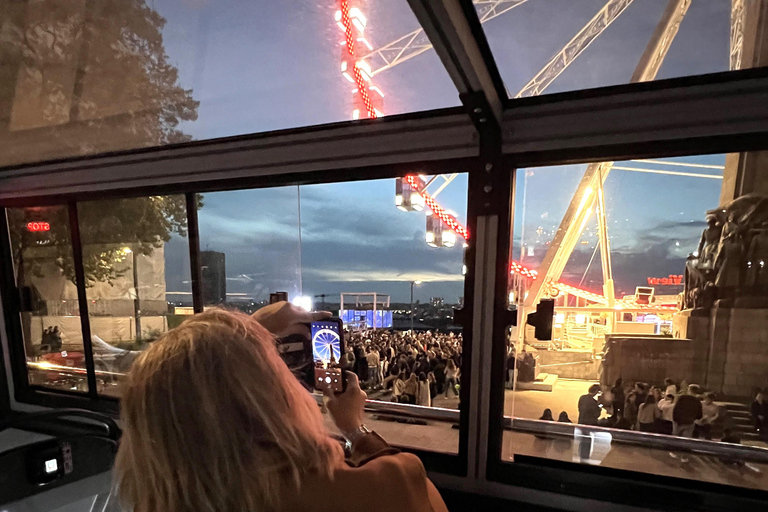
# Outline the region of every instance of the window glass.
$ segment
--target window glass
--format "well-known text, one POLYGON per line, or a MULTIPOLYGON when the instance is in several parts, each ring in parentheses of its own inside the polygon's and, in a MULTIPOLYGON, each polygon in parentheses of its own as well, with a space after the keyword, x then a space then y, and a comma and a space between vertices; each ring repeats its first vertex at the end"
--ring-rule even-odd
POLYGON ((119 396, 124 378, 137 356, 167 330, 176 326, 192 311, 185 196, 159 196, 82 202, 77 205, 82 245, 88 307, 98 389, 101 394, 119 396))
POLYGON ((327 0, 321 3, 230 0, 101 2, 46 0, 34 2, 16 2, 6 8, 0 44, 4 57, 3 72, 0 76, 0 133, 0 166, 60 158, 349 120, 357 110, 359 118, 393 114, 457 105, 459 99, 446 72, 432 51, 411 60, 407 58, 429 46, 423 35, 411 42, 419 47, 404 54, 400 51, 420 27, 405 1, 327 0), (358 79, 364 86, 370 102, 356 92, 358 79), (343 28, 349 26, 351 33, 348 48, 343 28), (348 15, 335 19, 343 5, 348 15))
POLYGON ((66 206, 9 208, 7 210, 15 277, 21 299, 20 318, 30 384, 43 386, 59 390, 87 392, 88 388, 73 257, 68 210, 66 206))
MULTIPOLYGON (((411 177, 413 185, 401 179, 301 186, 301 219, 303 288, 306 295, 313 298, 316 307, 341 314, 348 330, 347 354, 341 359, 347 368, 357 374, 371 400, 458 410, 462 351, 462 330, 453 320, 455 310, 463 305, 464 279, 462 274, 464 239, 437 218, 412 189, 429 184, 426 190, 462 227, 466 225, 467 175, 447 174, 433 177, 411 177)), ((426 418, 393 423, 394 416, 375 410, 368 414, 369 425, 394 444, 447 453, 458 453, 458 431, 449 423, 426 418)))
POLYGON ((503 2, 474 1, 510 98, 521 97, 627 83, 717 72, 768 65, 768 61, 753 50, 763 44, 768 34, 759 21, 759 2, 733 2, 738 8, 732 15, 732 1, 672 2, 665 0, 585 0, 577 2, 567 0, 523 1, 503 2), (671 41, 665 53, 663 45, 642 66, 640 62, 669 5, 676 6, 671 12, 663 40, 671 41), (731 34, 735 35, 732 47, 731 34), (643 68, 645 73, 636 73, 643 68))
MULTIPOLYGON (((413 176, 411 186, 405 178, 207 193, 198 212, 203 276, 202 286, 206 307, 225 304, 250 313, 270 303, 271 295, 283 292, 286 299, 301 307, 330 311, 344 320, 348 351, 341 359, 346 369, 357 373, 371 400, 426 405, 457 410, 461 360, 462 329, 453 323, 453 312, 463 301, 463 239, 441 220, 436 220, 415 187, 433 196, 460 226, 466 226, 467 177, 463 173, 427 177, 413 176)), ((411 420, 408 429, 383 412, 371 413, 369 423, 393 443, 449 453, 458 451, 458 433, 449 423, 427 420, 411 420)))
POLYGON ((292 301, 301 295, 301 250, 299 232, 298 192, 295 186, 220 192, 205 194, 204 203, 198 210, 200 234, 203 297, 205 306, 224 306, 237 308, 250 313, 269 303, 270 294, 282 292, 292 301))
POLYGON ((502 458, 508 461, 526 455, 768 490, 764 404, 760 390, 765 384, 768 359, 765 342, 768 305, 765 241, 768 198, 758 192, 732 201, 736 175, 756 172, 755 153, 744 153, 523 169, 518 171, 515 229, 510 297, 525 318, 541 299, 554 299, 550 334, 531 325, 513 331, 508 350, 504 414, 512 419, 503 436, 502 458), (754 447, 756 451, 732 457, 727 450, 734 442, 754 447), (694 437, 706 441, 697 447, 684 443, 694 437))

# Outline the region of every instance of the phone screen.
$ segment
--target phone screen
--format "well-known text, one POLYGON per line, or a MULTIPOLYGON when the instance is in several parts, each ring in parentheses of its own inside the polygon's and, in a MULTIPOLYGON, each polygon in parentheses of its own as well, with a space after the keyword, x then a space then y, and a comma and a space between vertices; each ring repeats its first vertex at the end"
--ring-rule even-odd
POLYGON ((341 360, 343 349, 341 322, 337 320, 313 322, 311 326, 311 337, 314 368, 314 387, 319 390, 330 389, 335 392, 344 392, 344 386, 343 371, 341 367, 341 360))

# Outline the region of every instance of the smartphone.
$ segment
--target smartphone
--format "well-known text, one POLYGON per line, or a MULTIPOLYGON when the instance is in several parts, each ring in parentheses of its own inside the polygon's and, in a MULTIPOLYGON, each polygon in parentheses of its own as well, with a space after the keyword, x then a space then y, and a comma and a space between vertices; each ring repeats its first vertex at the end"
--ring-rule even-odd
POLYGON ((311 323, 311 340, 314 369, 314 388, 321 391, 327 389, 340 393, 346 389, 346 379, 341 363, 341 359, 345 352, 342 321, 337 317, 311 323))

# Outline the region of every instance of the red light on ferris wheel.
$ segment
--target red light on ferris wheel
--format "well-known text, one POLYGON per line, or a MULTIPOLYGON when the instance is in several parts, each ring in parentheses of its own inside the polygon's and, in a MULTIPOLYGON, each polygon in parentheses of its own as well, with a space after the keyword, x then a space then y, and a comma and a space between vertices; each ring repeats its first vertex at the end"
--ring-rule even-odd
POLYGON ((31 232, 37 232, 50 231, 50 223, 46 222, 29 222, 26 226, 27 230, 31 232))
POLYGON ((406 182, 417 192, 423 197, 426 204, 434 214, 442 220, 448 227, 465 240, 469 240, 469 233, 463 226, 459 224, 455 217, 449 213, 430 196, 429 194, 422 190, 422 186, 419 186, 417 176, 409 175, 405 177, 406 182))

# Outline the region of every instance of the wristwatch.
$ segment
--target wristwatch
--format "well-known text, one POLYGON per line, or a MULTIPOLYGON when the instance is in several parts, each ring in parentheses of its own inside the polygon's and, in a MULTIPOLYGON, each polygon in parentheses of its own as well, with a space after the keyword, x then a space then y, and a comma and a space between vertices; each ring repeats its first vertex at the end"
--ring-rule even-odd
POLYGON ((347 447, 351 449, 352 446, 361 438, 374 432, 366 425, 361 423, 358 427, 351 431, 343 432, 343 435, 346 440, 347 447))

